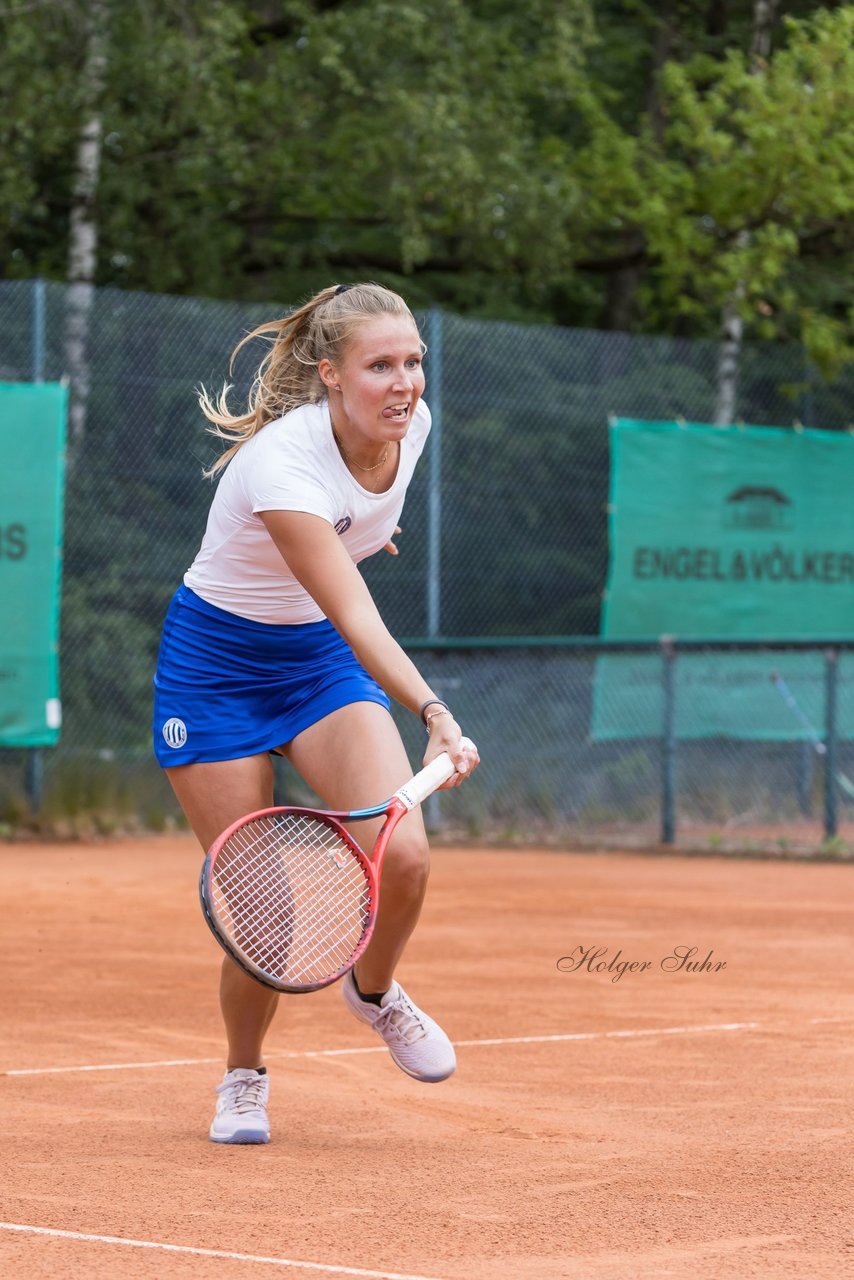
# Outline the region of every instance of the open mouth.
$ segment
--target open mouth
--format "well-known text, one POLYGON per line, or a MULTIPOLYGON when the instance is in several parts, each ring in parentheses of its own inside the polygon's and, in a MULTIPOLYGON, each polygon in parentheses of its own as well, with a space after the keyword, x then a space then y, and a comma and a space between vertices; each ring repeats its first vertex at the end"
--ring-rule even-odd
POLYGON ((409 403, 407 403, 390 406, 383 410, 383 417, 394 422, 402 422, 407 419, 409 411, 409 403))

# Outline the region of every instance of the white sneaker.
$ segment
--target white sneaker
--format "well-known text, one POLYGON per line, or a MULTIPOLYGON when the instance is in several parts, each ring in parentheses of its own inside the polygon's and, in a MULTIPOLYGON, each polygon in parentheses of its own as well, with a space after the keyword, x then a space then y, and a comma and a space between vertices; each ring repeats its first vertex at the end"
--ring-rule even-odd
POLYGON ((342 989, 344 1001, 356 1017, 370 1025, 385 1041, 396 1064, 411 1077, 424 1082, 441 1082, 455 1071, 456 1061, 453 1044, 438 1024, 412 1003, 398 983, 394 982, 383 998, 381 1006, 361 999, 351 971, 343 978, 342 989))
POLYGON ((215 1116, 209 1132, 210 1140, 217 1143, 238 1144, 259 1144, 269 1142, 270 1136, 267 1108, 269 1092, 268 1076, 253 1069, 238 1068, 226 1072, 222 1082, 216 1088, 218 1098, 215 1116))

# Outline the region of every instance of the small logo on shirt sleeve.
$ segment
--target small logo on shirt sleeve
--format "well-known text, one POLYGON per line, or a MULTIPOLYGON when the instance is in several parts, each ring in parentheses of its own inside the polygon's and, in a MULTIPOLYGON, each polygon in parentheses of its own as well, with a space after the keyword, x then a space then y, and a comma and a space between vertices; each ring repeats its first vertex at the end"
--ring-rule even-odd
POLYGON ((339 536, 343 535, 351 526, 352 520, 349 515, 345 515, 333 526, 339 536))

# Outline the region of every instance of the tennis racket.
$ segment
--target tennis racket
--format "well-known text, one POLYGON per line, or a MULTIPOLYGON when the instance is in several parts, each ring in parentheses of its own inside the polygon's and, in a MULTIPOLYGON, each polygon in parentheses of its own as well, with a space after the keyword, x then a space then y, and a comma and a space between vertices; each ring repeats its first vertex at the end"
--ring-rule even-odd
POLYGON ((241 818, 219 835, 204 860, 200 878, 200 898, 205 919, 218 943, 247 974, 266 986, 285 993, 311 992, 334 983, 351 969, 369 944, 377 914, 382 864, 389 840, 399 821, 453 775, 456 768, 447 753, 442 753, 383 803, 345 813, 289 806, 264 809, 241 818), (341 824, 386 815, 370 859, 341 824))

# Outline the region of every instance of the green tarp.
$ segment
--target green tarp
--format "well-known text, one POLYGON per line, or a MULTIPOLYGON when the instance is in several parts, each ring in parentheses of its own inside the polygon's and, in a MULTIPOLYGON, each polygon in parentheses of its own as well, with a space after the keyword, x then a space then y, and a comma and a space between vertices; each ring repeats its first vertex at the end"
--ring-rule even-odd
MULTIPOLYGON (((603 613, 602 636, 609 639, 658 639, 663 635, 695 639, 850 637, 854 634, 854 439, 847 433, 755 427, 718 428, 702 424, 615 419, 611 425, 610 568, 603 613)), ((796 738, 806 735, 772 679, 778 671, 811 724, 823 725, 823 674, 821 654, 765 653, 679 655, 676 732, 683 737, 796 738)), ((654 656, 608 655, 598 662, 592 734, 598 738, 653 736, 661 731, 661 658, 654 656)), ((846 680, 841 680, 840 727, 854 726, 846 680)))
POLYGON ((59 736, 61 721, 58 676, 58 631, 61 570, 65 432, 67 412, 67 389, 59 384, 0 384, 0 447, 5 464, 0 470, 0 668, 0 747, 31 747, 52 745, 59 736))

